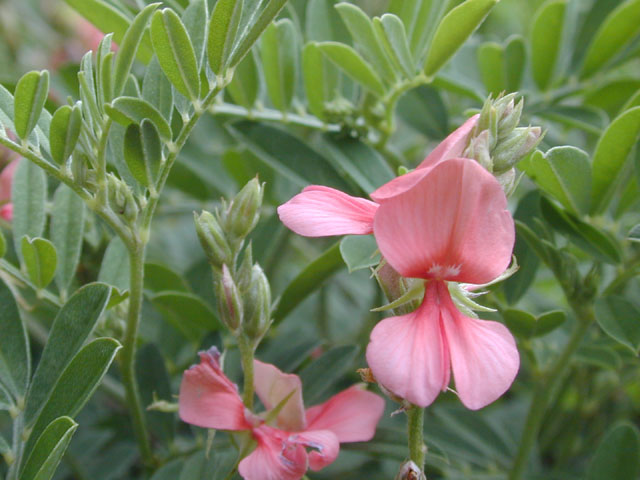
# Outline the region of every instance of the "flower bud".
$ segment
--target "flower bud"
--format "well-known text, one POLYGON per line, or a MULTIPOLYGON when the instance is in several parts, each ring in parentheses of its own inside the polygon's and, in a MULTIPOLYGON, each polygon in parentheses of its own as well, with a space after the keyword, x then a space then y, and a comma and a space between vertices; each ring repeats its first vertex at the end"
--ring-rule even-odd
POLYGON ((520 160, 533 150, 541 140, 542 136, 542 132, 540 127, 525 127, 521 128, 515 128, 509 136, 499 142, 492 155, 493 163, 493 169, 495 173, 502 173, 510 169, 520 160))
POLYGON ((242 323, 243 315, 243 308, 242 301, 239 290, 232 277, 226 264, 222 265, 222 275, 215 285, 215 290, 221 321, 229 328, 232 333, 237 334, 242 323))
POLYGON ((130 187, 124 182, 111 173, 107 177, 107 183, 109 194, 109 202, 113 210, 117 213, 122 215, 131 223, 135 222, 139 209, 130 187))
POLYGON ((471 139, 467 148, 462 155, 466 158, 474 159, 490 172, 493 170, 493 163, 491 158, 489 140, 489 130, 485 130, 471 139))
POLYGON ((243 292, 244 310, 244 316, 243 331, 247 337, 257 343, 264 335, 268 329, 271 323, 270 312, 271 314, 271 296, 269 283, 264 273, 259 265, 255 264, 252 269, 251 282, 247 293, 243 292))
POLYGON ((223 264, 232 264, 233 260, 232 252, 218 221, 211 212, 203 211, 199 217, 194 211, 195 226, 197 234, 210 264, 217 273, 221 273, 223 264))
POLYGON ((251 284, 253 265, 252 246, 250 242, 249 245, 245 248, 242 261, 236 273, 236 278, 237 284, 241 292, 245 292, 248 291, 251 284))
POLYGON ((264 188, 255 177, 244 186, 231 202, 226 217, 226 231, 237 241, 242 241, 255 227, 259 219, 259 211, 262 203, 264 188))
POLYGON ((499 141, 510 134, 513 130, 519 124, 525 100, 521 99, 516 105, 512 99, 509 106, 503 113, 498 122, 498 135, 499 141))
POLYGON ((409 460, 404 463, 401 467, 398 473, 395 478, 395 480, 426 480, 426 476, 422 471, 413 461, 409 460))

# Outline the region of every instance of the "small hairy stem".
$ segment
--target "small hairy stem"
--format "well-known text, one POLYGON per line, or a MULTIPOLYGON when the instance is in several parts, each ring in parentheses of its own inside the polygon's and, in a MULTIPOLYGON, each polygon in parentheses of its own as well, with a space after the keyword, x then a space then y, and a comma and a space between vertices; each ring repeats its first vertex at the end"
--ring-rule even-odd
POLYGON ((253 364, 254 360, 254 347, 251 341, 242 333, 238 338, 238 345, 241 355, 241 361, 244 377, 243 398, 243 402, 248 409, 252 410, 253 406, 254 390, 254 368, 253 364))
POLYGON ((269 121, 317 129, 326 131, 335 132, 339 132, 342 126, 335 124, 329 124, 312 115, 308 115, 291 113, 284 113, 278 110, 263 108, 250 110, 243 107, 227 103, 216 103, 209 108, 210 112, 215 115, 226 115, 258 121, 269 121))
POLYGON ((595 319, 592 305, 577 305, 572 305, 577 318, 577 323, 572 334, 563 351, 545 373, 535 389, 530 408, 526 420, 523 432, 516 456, 508 478, 510 480, 517 480, 521 479, 539 432, 541 423, 548 406, 554 398, 557 389, 568 370, 571 364, 570 360, 582 341, 588 329, 595 319))
POLYGON ((20 476, 20 467, 22 462, 22 458, 24 446, 22 435, 24 428, 24 415, 22 410, 14 420, 13 418, 13 435, 12 439, 13 447, 14 460, 10 467, 5 480, 19 480, 20 476))
POLYGON ((423 431, 424 427, 424 408, 417 406, 413 406, 407 411, 408 423, 408 437, 409 457, 422 471, 424 467, 426 448, 424 444, 424 435, 423 431))

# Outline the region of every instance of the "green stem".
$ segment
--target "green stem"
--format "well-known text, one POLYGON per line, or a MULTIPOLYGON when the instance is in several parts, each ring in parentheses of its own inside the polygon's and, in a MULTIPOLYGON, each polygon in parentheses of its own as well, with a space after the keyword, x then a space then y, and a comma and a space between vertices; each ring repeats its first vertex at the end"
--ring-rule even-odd
POLYGON ((241 356, 241 363, 244 376, 243 399, 244 405, 251 411, 253 407, 254 389, 254 347, 251 341, 242 333, 238 338, 238 345, 241 356))
POLYGON ((424 408, 416 406, 412 406, 407 412, 408 422, 408 442, 410 458, 422 471, 424 467, 426 449, 424 442, 424 408))
POLYGON ((98 148, 97 157, 97 178, 98 184, 97 199, 98 205, 107 205, 108 194, 108 190, 106 178, 106 164, 107 166, 106 154, 109 134, 112 124, 111 117, 106 122, 102 131, 98 148))
POLYGON ((134 247, 129 249, 130 271, 130 287, 128 315, 120 360, 121 375, 125 391, 126 400, 131 412, 134 431, 143 461, 147 465, 153 465, 154 459, 149 439, 143 407, 138 388, 135 373, 135 359, 139 324, 143 298, 144 263, 145 243, 138 242, 134 247))
POLYGON ((557 389, 569 368, 571 364, 570 360, 582 341, 588 329, 595 319, 592 305, 572 305, 577 318, 577 323, 570 338, 561 354, 548 369, 542 377, 535 390, 515 459, 508 478, 510 480, 517 480, 521 479, 540 429, 541 423, 548 406, 554 397, 557 389))
POLYGON ((209 107, 209 111, 215 115, 226 115, 258 121, 270 121, 282 123, 289 125, 307 127, 326 131, 335 132, 339 132, 342 126, 335 124, 329 124, 312 115, 307 115, 291 113, 284 113, 278 110, 263 108, 250 110, 241 106, 225 103, 216 103, 209 107))
POLYGON ((10 467, 5 480, 19 480, 20 468, 21 467, 24 444, 22 437, 24 426, 24 416, 22 410, 14 420, 13 418, 13 434, 12 441, 13 447, 14 461, 10 467))

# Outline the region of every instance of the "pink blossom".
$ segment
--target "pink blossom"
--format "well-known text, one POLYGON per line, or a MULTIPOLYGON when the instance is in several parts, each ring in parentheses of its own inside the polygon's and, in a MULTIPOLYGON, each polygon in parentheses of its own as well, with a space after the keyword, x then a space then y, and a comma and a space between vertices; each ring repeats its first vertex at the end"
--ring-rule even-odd
POLYGON ((13 216, 13 205, 11 202, 11 193, 13 177, 17 166, 20 160, 14 160, 5 167, 0 174, 0 217, 8 221, 11 221, 13 216))
POLYGON ((281 220, 288 228, 301 235, 311 237, 351 234, 368 234, 373 232, 373 218, 380 203, 412 187, 434 167, 442 162, 461 155, 467 144, 469 135, 477 123, 479 115, 472 117, 440 143, 423 161, 415 170, 392 180, 371 193, 371 197, 374 201, 351 196, 333 188, 314 185, 304 188, 302 192, 278 208, 278 213, 281 220))
POLYGON ((318 470, 332 463, 338 457, 339 443, 371 440, 374 434, 376 426, 384 410, 384 402, 382 398, 356 385, 337 394, 324 403, 305 410, 302 398, 301 382, 298 376, 281 372, 275 366, 258 361, 254 361, 255 377, 255 391, 268 411, 258 417, 245 408, 236 387, 222 372, 219 362, 220 353, 214 348, 200 354, 201 362, 185 372, 180 390, 179 407, 180 416, 183 421, 203 427, 234 431, 250 431, 257 447, 239 463, 239 473, 246 480, 299 480, 309 468, 318 470), (275 419, 271 419, 269 412, 276 407, 280 407, 275 419))

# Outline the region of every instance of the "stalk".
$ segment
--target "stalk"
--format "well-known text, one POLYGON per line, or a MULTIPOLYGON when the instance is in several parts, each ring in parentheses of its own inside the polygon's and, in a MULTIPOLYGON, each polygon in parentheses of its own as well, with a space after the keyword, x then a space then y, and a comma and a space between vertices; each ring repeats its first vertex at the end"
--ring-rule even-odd
POLYGON ((426 449, 424 443, 424 408, 413 406, 407 411, 408 423, 408 442, 410 459, 422 470, 424 469, 426 449))

